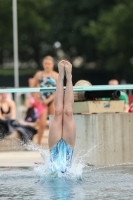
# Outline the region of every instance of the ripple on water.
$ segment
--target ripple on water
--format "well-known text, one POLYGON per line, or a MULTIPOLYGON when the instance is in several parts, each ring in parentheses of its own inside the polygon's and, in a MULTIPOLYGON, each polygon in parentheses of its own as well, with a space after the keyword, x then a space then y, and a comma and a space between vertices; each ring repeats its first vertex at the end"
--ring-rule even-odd
POLYGON ((41 180, 38 175, 34 173, 34 168, 29 168, 23 169, 25 168, 0 169, 0 200, 15 199, 24 199, 28 200, 35 199, 39 200, 46 199, 89 199, 93 200, 100 199, 108 199, 112 200, 116 199, 123 200, 129 199, 133 199, 133 167, 116 167, 112 168, 99 169, 91 168, 86 168, 83 172, 82 177, 82 181, 75 178, 66 178, 61 177, 51 178, 46 177, 41 180))

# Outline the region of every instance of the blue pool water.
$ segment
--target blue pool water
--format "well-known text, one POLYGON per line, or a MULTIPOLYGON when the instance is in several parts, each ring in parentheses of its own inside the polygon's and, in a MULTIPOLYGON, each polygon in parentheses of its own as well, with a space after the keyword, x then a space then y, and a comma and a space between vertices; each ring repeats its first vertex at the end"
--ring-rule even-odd
POLYGON ((63 177, 64 176, 54 178, 49 176, 43 175, 43 173, 41 177, 42 169, 43 168, 0 168, 0 200, 46 200, 78 200, 76 199, 91 200, 133 200, 133 167, 113 167, 108 168, 96 169, 95 167, 91 168, 90 167, 83 169, 82 180, 77 176, 73 177, 69 176, 63 177))

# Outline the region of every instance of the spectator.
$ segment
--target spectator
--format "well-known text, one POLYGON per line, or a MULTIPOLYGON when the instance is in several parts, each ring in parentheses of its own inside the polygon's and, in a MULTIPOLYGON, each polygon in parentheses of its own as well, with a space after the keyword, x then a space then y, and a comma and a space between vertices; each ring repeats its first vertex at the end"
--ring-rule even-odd
MULTIPOLYGON (((36 128, 37 127, 39 126, 39 118, 44 110, 45 108, 46 110, 46 106, 41 104, 40 95, 40 93, 38 92, 34 92, 29 94, 28 94, 25 100, 25 103, 24 104, 27 109, 25 120, 26 121, 20 121, 19 119, 19 123, 24 125, 28 125, 36 128)), ((30 87, 34 87, 34 80, 35 79, 31 78, 28 80, 29 86, 30 87)), ((49 125, 49 121, 47 119, 46 125, 49 125)))
MULTIPOLYGON (((12 100, 13 98, 12 93, 8 93, 7 99, 12 100)), ((0 98, 1 100, 1 95, 0 98)))
POLYGON ((32 139, 33 137, 37 132, 34 128, 27 125, 28 126, 24 126, 20 124, 15 120, 16 116, 16 109, 15 102, 13 100, 9 99, 9 97, 8 93, 4 93, 0 94, 0 127, 0 139, 2 139, 11 134, 16 130, 20 135, 21 139, 26 143, 32 139))
MULTIPOLYGON (((38 117, 38 112, 36 111, 38 111, 35 105, 35 102, 37 105, 37 101, 39 104, 40 100, 40 93, 36 92, 32 93, 28 94, 28 95, 25 100, 25 103, 24 104, 27 109, 25 121, 30 122, 34 122, 38 119, 39 115, 38 117)), ((30 87, 34 87, 34 80, 35 79, 31 78, 28 80, 29 86, 30 87)), ((45 110, 45 106, 42 107, 42 108, 44 107, 45 110)))
POLYGON ((16 115, 16 109, 15 102, 12 100, 7 97, 9 97, 8 93, 4 93, 0 94, 1 99, 0 97, 0 119, 4 120, 5 119, 9 118, 11 119, 15 119, 16 115))
MULTIPOLYGON (((124 112, 129 112, 129 104, 128 97, 126 93, 121 91, 120 94, 120 95, 119 99, 124 101, 124 112)), ((114 79, 111 80, 107 83, 110 85, 118 85, 119 84, 118 80, 114 79)))
MULTIPOLYGON (((40 93, 38 92, 31 92, 33 93, 28 93, 25 100, 24 104, 26 108, 30 108, 32 105, 32 100, 35 99, 40 99, 40 93)), ((34 87, 35 83, 34 82, 34 78, 29 78, 28 81, 29 88, 30 86, 31 88, 34 87)))
MULTIPOLYGON (((58 79, 58 73, 57 73, 53 70, 54 66, 54 61, 53 57, 49 56, 45 56, 42 62, 43 68, 45 70, 37 72, 34 77, 34 86, 37 87, 52 87, 56 86, 56 83, 58 79)), ((39 122, 38 139, 38 144, 41 144, 41 141, 44 130, 46 125, 47 115, 48 114, 54 114, 54 94, 51 92, 46 92, 44 91, 40 93, 41 104, 46 106, 46 109, 45 109, 40 117, 39 122)))

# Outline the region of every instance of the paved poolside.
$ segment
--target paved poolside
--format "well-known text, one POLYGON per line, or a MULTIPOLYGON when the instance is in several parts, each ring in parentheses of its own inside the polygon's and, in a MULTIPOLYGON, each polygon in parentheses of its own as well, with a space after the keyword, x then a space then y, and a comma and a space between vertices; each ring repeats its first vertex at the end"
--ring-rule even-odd
POLYGON ((35 162, 36 163, 44 162, 44 161, 41 156, 39 152, 40 151, 20 151, 16 152, 12 151, 14 152, 0 152, 0 167, 31 167, 36 166, 35 162))
MULTIPOLYGON (((44 161, 41 156, 39 151, 35 150, 35 151, 26 150, 26 148, 22 145, 20 144, 20 140, 18 140, 18 136, 17 133, 14 133, 12 134, 3 140, 0 140, 0 167, 31 167, 36 166, 36 163, 44 162, 44 161)), ((47 128, 44 132, 42 140, 42 148, 48 149, 48 135, 49 131, 47 128)), ((34 146, 35 145, 37 144, 37 135, 35 135, 32 142, 34 146)))

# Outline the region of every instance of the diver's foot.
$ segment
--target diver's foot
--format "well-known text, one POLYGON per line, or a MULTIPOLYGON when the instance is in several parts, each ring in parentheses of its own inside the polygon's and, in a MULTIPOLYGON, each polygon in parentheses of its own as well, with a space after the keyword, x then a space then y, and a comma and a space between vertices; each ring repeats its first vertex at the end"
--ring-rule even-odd
POLYGON ((71 79, 72 77, 72 64, 70 62, 66 61, 65 62, 65 71, 66 77, 67 79, 71 79))
POLYGON ((63 79, 64 79, 65 69, 65 60, 61 60, 58 64, 59 77, 63 79))

